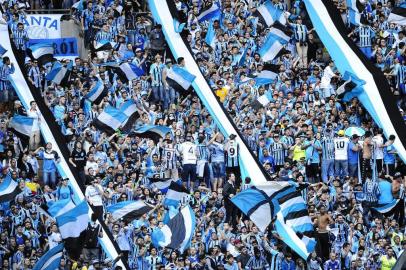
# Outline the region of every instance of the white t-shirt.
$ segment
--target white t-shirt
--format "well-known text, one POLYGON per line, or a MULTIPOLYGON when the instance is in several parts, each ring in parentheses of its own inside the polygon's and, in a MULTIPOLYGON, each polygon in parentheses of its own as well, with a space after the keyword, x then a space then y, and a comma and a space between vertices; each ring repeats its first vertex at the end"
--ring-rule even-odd
POLYGON ((101 206, 103 205, 102 198, 102 194, 99 193, 99 190, 102 191, 102 187, 100 185, 96 185, 98 188, 92 185, 90 185, 86 188, 85 193, 85 197, 95 206, 101 206))
POLYGON ((190 142, 185 142, 181 144, 179 148, 179 151, 182 155, 183 160, 182 164, 196 164, 197 162, 197 147, 194 143, 190 142))
POLYGON ((335 158, 335 160, 347 160, 348 158, 348 149, 349 139, 345 137, 339 137, 334 139, 335 158))
POLYGON ((50 236, 48 237, 49 249, 51 249, 56 246, 61 242, 62 242, 62 238, 60 233, 58 233, 52 232, 50 236))
POLYGON ((39 126, 41 115, 39 111, 38 110, 34 111, 32 110, 28 110, 27 112, 27 116, 34 119, 33 122, 32 131, 38 131, 40 130, 40 126, 39 126))
POLYGON ((374 144, 375 147, 374 151, 374 155, 375 159, 383 159, 384 154, 383 153, 383 148, 381 148, 383 144, 383 137, 381 136, 374 136, 372 140, 374 144))
POLYGON ((331 79, 332 79, 335 74, 332 70, 330 66, 327 66, 324 70, 323 75, 321 79, 320 87, 321 89, 326 88, 330 88, 331 79))

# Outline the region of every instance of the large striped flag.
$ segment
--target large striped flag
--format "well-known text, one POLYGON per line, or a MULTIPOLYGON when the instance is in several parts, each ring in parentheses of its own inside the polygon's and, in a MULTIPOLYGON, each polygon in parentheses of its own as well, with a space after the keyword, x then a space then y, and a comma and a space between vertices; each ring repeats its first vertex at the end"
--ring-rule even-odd
POLYGON ((231 200, 248 218, 250 218, 263 233, 272 221, 280 209, 279 206, 278 199, 290 193, 295 191, 295 187, 287 182, 271 182, 259 185, 243 191, 234 196, 231 200))
POLYGON ((169 188, 164 200, 163 205, 167 207, 172 206, 176 207, 175 208, 179 207, 180 204, 184 202, 185 199, 189 196, 189 192, 186 188, 181 185, 177 183, 172 181, 170 184, 169 188))
POLYGON ((40 258, 33 268, 33 270, 52 270, 59 269, 61 260, 63 256, 64 244, 62 243, 49 250, 42 256, 40 258))
POLYGON ((20 115, 16 115, 11 118, 11 119, 9 123, 9 128, 19 137, 24 139, 28 139, 31 136, 34 119, 30 117, 20 115))
POLYGON ((258 7, 254 14, 258 18, 261 23, 267 25, 268 27, 273 25, 274 23, 278 22, 284 25, 287 23, 286 18, 289 14, 289 13, 282 10, 274 6, 271 1, 266 1, 264 4, 258 7))
POLYGON ((117 129, 121 128, 123 124, 127 121, 128 118, 123 112, 116 108, 110 105, 107 105, 102 113, 101 113, 94 119, 94 123, 97 128, 106 132, 110 134, 113 134, 117 129))
POLYGON ((155 141, 159 141, 160 138, 164 138, 167 133, 171 132, 171 128, 161 125, 142 125, 135 129, 134 129, 133 133, 137 134, 137 136, 142 137, 150 138, 155 141))
POLYGON ((116 72, 121 81, 126 82, 136 79, 145 74, 144 70, 140 68, 136 65, 132 63, 125 62, 121 64, 120 65, 119 67, 114 69, 116 72))
POLYGON ((73 238, 78 238, 83 231, 88 227, 89 218, 88 211, 89 211, 87 203, 84 199, 83 201, 73 208, 62 214, 56 217, 57 224, 62 237, 62 239, 73 238))
POLYGON ((14 200, 16 196, 20 193, 21 193, 21 189, 18 187, 18 183, 12 179, 10 175, 8 175, 4 178, 3 178, 0 184, 0 203, 7 202, 14 200))
POLYGON ((74 208, 75 208, 75 204, 73 202, 70 198, 66 199, 61 199, 51 203, 50 205, 48 202, 48 212, 51 216, 56 217, 57 217, 65 213, 74 208))
POLYGON ((181 67, 177 66, 172 66, 167 72, 167 81, 170 86, 176 90, 176 91, 181 92, 189 91, 190 87, 194 80, 195 80, 196 76, 190 73, 185 69, 181 67))
POLYGON ((290 32, 287 28, 282 25, 278 23, 271 28, 264 42, 259 51, 259 53, 261 57, 264 62, 272 61, 275 57, 277 57, 279 53, 288 42, 289 42, 290 38, 290 32))
POLYGON ((33 59, 34 59, 38 60, 39 64, 43 65, 50 62, 55 58, 53 58, 54 52, 54 48, 52 44, 51 43, 47 43, 41 42, 42 43, 37 43, 30 46, 27 51, 28 55, 33 59))
POLYGON ((202 11, 198 16, 197 18, 199 23, 209 20, 212 20, 219 19, 221 15, 221 11, 219 6, 215 3, 213 3, 211 7, 207 9, 202 11))
POLYGON ((92 86, 88 93, 86 94, 84 98, 87 99, 93 103, 99 104, 102 100, 108 93, 108 89, 105 86, 102 80, 98 79, 97 79, 96 83, 92 86))
POLYGON ((125 102, 121 105, 119 109, 127 118, 122 125, 121 129, 125 132, 131 130, 134 124, 139 118, 140 116, 137 107, 136 103, 132 99, 125 102))
POLYGON ((143 215, 153 209, 152 207, 148 205, 144 202, 140 200, 136 201, 124 201, 108 206, 106 209, 107 212, 111 213, 114 221, 120 220, 121 218, 129 222, 134 221, 132 220, 139 219, 143 215))
POLYGON ((52 81, 59 85, 66 85, 69 75, 73 68, 73 61, 71 60, 67 66, 62 65, 59 61, 55 61, 51 69, 51 70, 45 77, 47 80, 52 81))
POLYGON ((182 254, 186 248, 187 249, 190 244, 196 226, 195 215, 192 208, 188 204, 175 216, 171 219, 163 227, 154 229, 151 236, 153 245, 157 248, 162 247, 167 247, 172 249, 179 250, 182 254))
POLYGON ((394 8, 393 8, 388 18, 388 23, 394 23, 399 25, 406 26, 406 8, 404 7, 396 7, 394 8))

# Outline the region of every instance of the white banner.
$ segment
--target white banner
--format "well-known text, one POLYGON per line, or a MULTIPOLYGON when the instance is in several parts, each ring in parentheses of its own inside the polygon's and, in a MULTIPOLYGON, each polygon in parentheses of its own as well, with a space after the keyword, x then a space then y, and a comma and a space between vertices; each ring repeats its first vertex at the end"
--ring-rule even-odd
POLYGON ((29 15, 23 20, 29 39, 50 39, 61 38, 61 24, 60 20, 62 15, 60 14, 53 15, 45 14, 32 14, 34 15, 29 15))

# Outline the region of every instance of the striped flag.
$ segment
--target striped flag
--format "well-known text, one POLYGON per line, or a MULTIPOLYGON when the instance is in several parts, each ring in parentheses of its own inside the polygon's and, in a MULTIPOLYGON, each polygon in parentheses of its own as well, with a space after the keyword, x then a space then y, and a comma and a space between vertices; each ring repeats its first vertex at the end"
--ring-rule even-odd
POLYGON ((183 30, 186 24, 182 22, 182 23, 178 21, 178 20, 174 18, 173 22, 174 24, 174 28, 176 33, 181 33, 183 30))
POLYGON ((209 20, 212 20, 219 19, 221 15, 221 11, 220 8, 217 4, 213 3, 211 7, 201 12, 197 18, 199 23, 209 20))
POLYGON ((128 131, 132 129, 134 124, 139 118, 140 117, 139 112, 138 112, 136 103, 132 99, 125 102, 120 106, 119 110, 124 114, 125 114, 127 118, 122 125, 122 128, 120 128, 124 131, 128 131))
POLYGON ((173 66, 172 68, 168 70, 167 75, 167 81, 170 86, 176 90, 176 91, 181 92, 189 91, 190 87, 194 80, 195 80, 196 76, 190 73, 185 69, 181 67, 177 66, 173 66))
POLYGON ((49 206, 48 210, 47 210, 50 215, 54 217, 57 217, 65 213, 74 208, 75 208, 75 205, 71 199, 60 199, 48 205, 49 206))
POLYGON ((295 187, 286 182, 270 182, 265 184, 255 186, 241 192, 234 196, 231 200, 246 216, 250 218, 263 233, 279 211, 279 206, 278 199, 296 190, 295 187))
POLYGON ((84 9, 84 7, 83 0, 79 0, 79 1, 72 5, 72 8, 77 9, 79 11, 83 11, 84 9))
POLYGON ((33 268, 33 270, 52 270, 59 269, 60 263, 63 256, 64 244, 62 243, 49 250, 42 256, 40 258, 33 268))
POLYGON ((33 59, 34 59, 38 60, 39 64, 43 65, 50 62, 55 58, 53 58, 54 52, 54 48, 52 44, 50 43, 37 43, 30 46, 27 51, 28 55, 33 59))
POLYGON ((271 1, 266 1, 263 5, 259 6, 255 12, 254 15, 259 18, 259 21, 263 24, 269 26, 267 27, 271 26, 276 22, 278 22, 284 25, 286 25, 287 21, 285 16, 287 16, 290 14, 274 6, 271 1))
POLYGON ((117 44, 118 43, 107 41, 103 42, 98 42, 94 48, 95 53, 96 52, 99 51, 114 50, 117 44))
POLYGON ((176 208, 188 197, 190 192, 184 187, 175 182, 171 181, 169 188, 164 200, 163 205, 167 207, 172 206, 176 208))
POLYGON ((0 57, 3 57, 4 55, 7 51, 5 48, 0 45, 0 57))
POLYGON ((365 84, 365 81, 360 79, 353 74, 347 71, 346 70, 342 78, 345 82, 339 87, 336 89, 337 98, 341 99, 346 102, 359 95, 363 90, 359 87, 365 84))
POLYGON ((237 65, 239 66, 243 66, 245 63, 247 55, 248 50, 250 46, 246 45, 242 53, 241 54, 240 59, 238 61, 237 65))
POLYGON ((98 115, 97 118, 94 119, 94 123, 97 128, 106 132, 110 134, 112 134, 123 125, 128 118, 123 112, 116 108, 110 105, 107 105, 103 112, 98 115))
POLYGON ((267 91, 267 92, 259 97, 254 101, 252 102, 251 107, 252 108, 256 111, 257 111, 262 108, 269 104, 272 100, 273 102, 273 95, 272 91, 267 91))
POLYGON ((348 10, 349 21, 352 25, 356 25, 357 26, 364 22, 365 25, 366 19, 365 15, 363 15, 363 12, 365 8, 364 4, 361 1, 357 0, 347 0, 347 4, 348 10))
POLYGON ((67 66, 62 65, 59 61, 55 61, 53 65, 52 66, 51 71, 47 74, 45 78, 50 81, 52 81, 57 84, 60 85, 66 85, 66 83, 71 72, 73 68, 73 61, 71 60, 67 66))
POLYGON ((160 138, 164 138, 167 133, 171 132, 171 128, 161 125, 143 125, 136 128, 133 132, 138 135, 137 136, 141 137, 150 138, 154 140, 155 141, 159 141, 160 138))
POLYGON ((102 100, 108 93, 108 89, 104 86, 104 84, 102 80, 98 79, 96 83, 92 86, 88 93, 86 94, 84 98, 87 99, 93 103, 99 104, 102 100))
POLYGON ((124 201, 111 205, 106 208, 106 211, 112 214, 113 220, 116 221, 122 219, 123 219, 127 222, 130 222, 136 219, 142 218, 140 217, 146 213, 147 213, 154 208, 149 206, 144 202, 140 200, 136 201, 124 201))
POLYGON ((398 199, 393 199, 391 202, 383 204, 378 204, 378 206, 373 208, 375 209, 375 210, 381 213, 386 215, 390 215, 390 214, 400 202, 402 200, 398 199))
POLYGON ((406 26, 406 8, 404 7, 396 7, 394 8, 393 8, 388 18, 388 23, 394 23, 399 25, 406 26))
POLYGON ((11 119, 9 123, 9 128, 19 137, 24 139, 28 139, 31 136, 34 119, 30 117, 20 115, 16 115, 11 118, 11 119))
POLYGON ((140 68, 136 65, 132 63, 124 62, 117 68, 115 68, 115 70, 117 74, 121 81, 126 82, 136 79, 145 74, 144 70, 140 68))
POLYGON ((3 178, 1 183, 0 184, 0 203, 7 202, 14 200, 16 196, 20 193, 21 193, 21 189, 18 187, 18 183, 12 179, 10 175, 8 175, 4 178, 3 178))
POLYGON ((290 33, 288 29, 282 25, 278 23, 273 26, 268 34, 264 43, 261 48, 260 47, 259 53, 263 61, 266 62, 273 60, 290 40, 290 33))
POLYGON ((69 210, 56 218, 59 230, 63 239, 72 238, 78 238, 83 231, 87 228, 89 220, 88 209, 87 202, 84 200, 74 208, 69 210))
POLYGON ((210 23, 208 27, 208 30, 205 37, 205 41, 210 47, 214 48, 216 39, 216 33, 214 28, 213 25, 214 20, 210 20, 210 23))
POLYGON ((174 180, 171 178, 161 179, 163 178, 149 178, 150 182, 150 184, 151 188, 155 188, 159 190, 163 193, 167 193, 168 190, 170 185, 174 180))
POLYGON ((157 248, 162 247, 167 247, 173 249, 178 250, 182 253, 189 247, 195 228, 196 224, 195 215, 191 207, 187 205, 175 216, 171 219, 163 227, 154 229, 151 235, 153 245, 157 248))

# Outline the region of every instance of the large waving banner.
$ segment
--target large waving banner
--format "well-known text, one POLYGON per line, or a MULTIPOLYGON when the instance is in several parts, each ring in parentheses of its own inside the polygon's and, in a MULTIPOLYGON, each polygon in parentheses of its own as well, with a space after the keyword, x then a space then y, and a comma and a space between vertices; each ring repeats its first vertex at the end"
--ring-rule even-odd
POLYGON ((30 15, 27 15, 23 21, 27 30, 27 33, 30 39, 50 39, 61 38, 61 20, 62 14, 34 14, 30 15))

